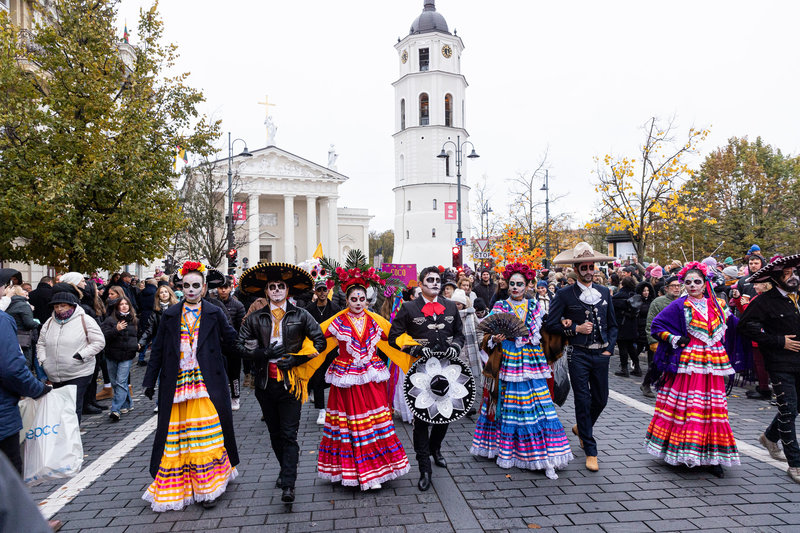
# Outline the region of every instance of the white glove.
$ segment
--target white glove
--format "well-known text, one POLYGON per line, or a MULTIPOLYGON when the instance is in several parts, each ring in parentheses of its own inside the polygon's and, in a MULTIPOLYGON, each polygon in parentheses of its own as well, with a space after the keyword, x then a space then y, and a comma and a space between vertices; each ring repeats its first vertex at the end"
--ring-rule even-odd
POLYGON ((421 351, 423 356, 424 357, 428 357, 432 356, 432 352, 430 348, 426 347, 423 347, 421 351))
POLYGON ((445 354, 450 358, 457 358, 459 354, 459 352, 457 348, 453 346, 450 346, 446 349, 445 354))

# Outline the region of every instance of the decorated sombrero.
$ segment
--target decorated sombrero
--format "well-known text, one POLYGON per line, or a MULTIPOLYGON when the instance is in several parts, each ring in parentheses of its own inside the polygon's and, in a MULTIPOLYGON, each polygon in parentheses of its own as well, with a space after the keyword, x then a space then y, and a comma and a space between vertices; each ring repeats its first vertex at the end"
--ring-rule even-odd
POLYGON ((207 265, 206 268, 206 282, 209 290, 216 289, 224 285, 225 280, 225 276, 222 272, 217 269, 207 265))
POLYGON ((782 274, 782 270, 785 268, 795 267, 800 265, 800 253, 787 256, 774 258, 766 265, 750 276, 747 280, 748 282, 753 283, 768 281, 772 280, 776 276, 782 274))
POLYGON ((474 403, 476 391, 475 382, 469 367, 457 357, 451 357, 442 352, 433 352, 430 356, 418 359, 410 368, 404 382, 404 398, 409 408, 416 418, 431 424, 446 424, 464 417, 474 403))
POLYGON ((241 290, 250 294, 263 293, 269 281, 285 281, 291 295, 298 294, 313 288, 313 280, 307 271, 295 265, 281 262, 273 263, 259 263, 243 272, 240 278, 239 283, 241 290))
POLYGON ((573 248, 560 253, 553 259, 553 264, 574 264, 590 262, 602 262, 613 261, 617 258, 594 251, 590 244, 584 242, 580 242, 573 248))

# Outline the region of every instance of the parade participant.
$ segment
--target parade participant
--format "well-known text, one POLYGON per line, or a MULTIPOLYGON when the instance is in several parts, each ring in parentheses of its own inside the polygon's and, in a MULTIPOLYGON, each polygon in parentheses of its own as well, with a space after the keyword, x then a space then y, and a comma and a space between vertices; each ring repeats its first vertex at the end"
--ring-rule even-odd
MULTIPOLYGON (((420 346, 412 347, 411 356, 421 356, 432 351, 448 352, 456 357, 464 345, 464 334, 460 316, 454 303, 440 296, 441 278, 438 267, 431 266, 423 269, 419 274, 419 281, 422 288, 421 297, 402 305, 392 324, 389 336, 389 342, 394 348, 401 349, 398 340, 402 334, 408 334, 420 346)), ((430 459, 432 455, 436 465, 446 469, 447 464, 441 451, 442 443, 448 428, 448 424, 430 424, 416 417, 414 421, 413 438, 415 452, 421 475, 417 487, 423 492, 430 488, 432 471, 430 459)))
POLYGON ((613 261, 612 257, 595 252, 588 243, 580 242, 572 249, 561 253, 553 260, 553 264, 573 264, 578 271, 578 282, 560 289, 551 302, 545 329, 551 333, 565 335, 573 349, 569 361, 569 375, 574 396, 576 423, 571 430, 579 437, 586 456, 586 469, 598 472, 597 443, 592 430, 608 401, 608 368, 616 341, 618 329, 609 288, 592 283, 596 262, 613 261))
MULTIPOLYGON (((395 414, 399 416, 404 423, 413 424, 414 417, 405 400, 405 395, 403 389, 403 384, 406 378, 406 371, 390 361, 389 362, 390 379, 387 383, 388 394, 390 402, 395 414)), ((412 301, 420 296, 421 292, 421 288, 418 284, 418 280, 414 279, 408 283, 407 288, 394 295, 392 303, 390 313, 388 318, 391 323, 399 311, 403 303, 412 301)))
POLYGON ((728 416, 724 377, 734 373, 723 345, 723 338, 729 326, 735 326, 736 321, 723 301, 714 297, 711 284, 714 274, 706 264, 690 261, 677 276, 685 285, 688 295, 677 299, 668 305, 652 322, 651 335, 660 341, 653 362, 663 373, 663 386, 659 387, 654 414, 647 431, 644 443, 647 451, 673 465, 707 466, 712 474, 718 477, 724 477, 723 465, 728 466, 741 464, 728 416))
POLYGON ((525 299, 526 283, 535 279, 535 272, 523 264, 515 263, 506 266, 502 274, 508 282, 510 295, 508 299, 496 303, 487 321, 495 314, 511 313, 517 316, 525 326, 525 336, 509 339, 504 334, 484 335, 482 344, 490 355, 483 374, 487 378, 479 416, 470 451, 473 455, 494 458, 501 468, 515 467, 533 470, 544 470, 548 478, 557 479, 556 469, 564 467, 573 457, 565 431, 558 418, 546 381, 552 374, 540 344, 540 330, 544 314, 536 299, 525 299))
MULTIPOLYGON (((226 275, 222 284, 217 289, 217 299, 224 305, 227 310, 229 318, 234 329, 238 332, 245 314, 245 309, 243 304, 234 296, 231 293, 233 289, 233 276, 226 275)), ((240 355, 237 350, 232 350, 226 355, 227 359, 227 371, 231 395, 232 410, 237 411, 240 407, 240 379, 242 368, 242 360, 240 355)))
POLYGON ((230 481, 238 475, 235 467, 239 461, 233 426, 224 357, 222 351, 223 346, 232 346, 236 340, 236 333, 219 307, 201 301, 206 288, 205 268, 202 263, 187 261, 179 271, 184 300, 164 310, 152 347, 143 383, 146 396, 152 400, 158 380, 158 403, 160 407, 150 464, 150 473, 155 479, 141 498, 151 503, 152 511, 178 510, 199 501, 205 509, 214 507, 230 481))
POLYGON ((406 372, 411 364, 408 355, 389 346, 386 340, 391 324, 379 315, 367 310, 367 288, 382 292, 390 275, 369 267, 361 250, 355 250, 350 252, 343 268, 322 257, 321 265, 330 265, 333 281, 346 295, 348 307, 322 324, 322 330, 327 340, 326 353, 338 347, 338 353, 325 374, 325 380, 331 385, 325 417, 324 433, 319 448, 317 467, 319 477, 348 486, 356 486, 363 490, 380 489, 383 483, 403 475, 410 470, 408 459, 401 443, 395 432, 387 391, 386 383, 390 376, 389 370, 377 352, 378 348, 406 372))
MULTIPOLYGON (((328 298, 329 289, 325 279, 319 279, 315 282, 314 289, 314 296, 311 302, 306 306, 306 310, 310 313, 317 323, 322 324, 341 311, 339 307, 328 298)), ((313 393, 314 408, 318 409, 318 414, 316 422, 319 425, 325 425, 325 392, 326 384, 325 375, 331 363, 339 352, 335 349, 325 355, 325 360, 315 372, 308 384, 309 393, 313 393)))
POLYGON ((800 450, 798 446, 795 422, 800 404, 800 313, 798 307, 798 288, 800 284, 796 267, 800 264, 800 255, 793 255, 774 260, 753 274, 748 281, 754 283, 769 281, 773 283, 773 288, 753 299, 742 314, 738 328, 742 334, 758 343, 777 401, 778 412, 764 433, 760 436, 759 441, 768 451, 773 459, 788 462, 788 473, 795 482, 800 483, 800 450), (784 448, 782 453, 778 444, 779 440, 784 448))
POLYGON ((314 284, 308 272, 299 267, 286 263, 260 263, 242 273, 240 284, 243 292, 253 294, 260 292, 268 297, 268 304, 246 316, 241 327, 237 344, 242 356, 254 361, 256 386, 255 394, 260 406, 270 435, 271 445, 280 466, 276 487, 282 489, 281 500, 289 505, 294 501, 299 449, 297 438, 302 405, 307 398, 307 383, 313 372, 306 374, 304 366, 326 346, 320 327, 309 312, 290 303, 287 297, 309 290, 314 284))
POLYGON ((651 386, 656 382, 660 374, 654 363, 653 358, 659 341, 653 337, 651 331, 652 323, 656 316, 673 301, 680 296, 683 285, 676 275, 671 275, 665 281, 665 294, 656 298, 651 304, 647 314, 645 328, 648 344, 648 371, 645 375, 641 385, 640 389, 645 397, 655 398, 655 393, 653 393, 651 386))
POLYGON ((457 289, 450 298, 457 306, 462 323, 465 339, 464 345, 460 355, 462 359, 469 367, 475 379, 479 379, 483 367, 480 360, 480 354, 479 337, 477 333, 477 326, 479 322, 476 316, 472 301, 462 289, 457 289))

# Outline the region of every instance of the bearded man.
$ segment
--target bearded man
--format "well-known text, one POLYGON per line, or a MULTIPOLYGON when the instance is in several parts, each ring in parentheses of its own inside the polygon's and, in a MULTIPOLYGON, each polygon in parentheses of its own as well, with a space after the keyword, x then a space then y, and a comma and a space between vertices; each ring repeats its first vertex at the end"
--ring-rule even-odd
POLYGON ((800 483, 800 450, 798 446, 795 423, 799 407, 800 385, 800 312, 798 306, 798 289, 800 282, 796 268, 800 263, 800 254, 775 259, 748 278, 749 283, 769 281, 774 285, 772 289, 752 299, 739 320, 738 329, 741 334, 757 342, 772 383, 778 406, 778 412, 759 440, 773 459, 788 462, 788 474, 795 482, 800 483), (778 444, 779 440, 783 447, 782 452, 778 444))

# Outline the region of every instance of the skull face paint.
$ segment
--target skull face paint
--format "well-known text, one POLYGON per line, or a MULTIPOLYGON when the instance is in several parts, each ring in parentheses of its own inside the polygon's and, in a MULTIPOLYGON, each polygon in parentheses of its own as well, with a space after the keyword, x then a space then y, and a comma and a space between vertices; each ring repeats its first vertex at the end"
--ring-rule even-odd
POLYGON ((288 291, 287 285, 282 281, 269 281, 265 290, 266 295, 272 304, 281 305, 286 300, 288 291))
POLYGON ((435 273, 428 273, 422 281, 422 292, 425 297, 429 299, 432 299, 439 295, 441 288, 441 279, 439 274, 435 273))
POLYGON ((348 307, 351 313, 357 316, 362 314, 367 309, 368 305, 366 292, 360 288, 355 288, 348 291, 347 300, 348 307))
POLYGON ((193 304, 199 302, 201 298, 205 288, 204 280, 201 274, 197 273, 188 273, 183 279, 182 288, 186 301, 193 304))
POLYGON ((525 293, 526 287, 526 281, 524 276, 519 273, 515 273, 510 277, 508 285, 509 285, 509 294, 513 300, 519 300, 523 299, 525 293))

